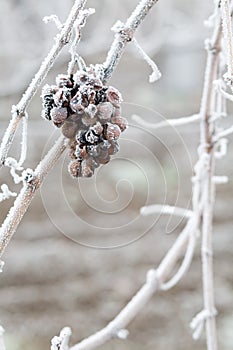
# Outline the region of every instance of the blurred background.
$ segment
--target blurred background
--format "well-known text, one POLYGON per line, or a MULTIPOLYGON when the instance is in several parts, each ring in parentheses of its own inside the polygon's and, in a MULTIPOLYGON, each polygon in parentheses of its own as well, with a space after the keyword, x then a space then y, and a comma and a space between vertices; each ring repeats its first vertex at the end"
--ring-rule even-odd
MULTIPOLYGON (((157 266, 185 224, 185 220, 159 215, 140 217, 139 212, 141 207, 152 203, 175 205, 190 209, 192 171, 197 157, 196 150, 199 140, 199 125, 194 124, 177 129, 170 127, 159 130, 142 128, 130 119, 134 113, 148 121, 156 123, 165 119, 189 115, 198 111, 202 89, 205 60, 204 39, 210 35, 210 30, 203 26, 203 21, 212 13, 212 1, 200 1, 167 0, 158 2, 136 33, 136 38, 145 51, 156 61, 162 73, 162 78, 154 84, 149 84, 150 67, 142 60, 133 44, 129 44, 110 82, 121 91, 124 99, 123 114, 129 121, 130 127, 122 136, 120 151, 109 164, 100 168, 91 179, 73 180, 67 172, 68 154, 64 155, 47 177, 41 190, 34 199, 4 257, 6 265, 0 279, 0 322, 5 329, 5 337, 8 350, 28 349, 32 350, 49 349, 49 341, 64 326, 69 326, 73 329, 72 344, 100 329, 115 316, 144 282, 147 270, 157 266)), ((57 30, 53 23, 43 24, 42 17, 56 13, 61 21, 65 20, 74 1, 68 0, 54 0, 33 2, 29 0, 0 0, 1 9, 0 18, 0 70, 1 74, 0 95, 1 100, 0 117, 0 132, 2 136, 10 118, 11 105, 17 103, 53 43, 57 30)), ((205 349, 204 335, 196 343, 192 339, 189 324, 193 316, 202 309, 202 298, 200 248, 198 244, 192 266, 183 280, 169 292, 156 294, 141 313, 129 327, 130 335, 126 341, 113 340, 100 348, 105 350, 170 349, 176 350, 205 349)), ((217 162, 217 175, 229 175, 229 184, 218 186, 214 222, 214 236, 215 288, 216 304, 219 314, 217 320, 220 348, 227 350, 233 348, 233 300, 232 295, 233 277, 231 269, 233 261, 232 212, 233 148, 231 136, 227 157, 217 162)), ((114 36, 111 28, 117 20, 125 21, 136 5, 138 0, 89 0, 86 6, 95 8, 97 13, 89 17, 78 50, 88 65, 104 61, 114 36)), ((40 89, 29 107, 28 156, 24 167, 34 168, 59 135, 59 131, 41 117, 40 89)), ((52 85, 57 74, 66 72, 69 59, 68 48, 65 48, 45 81, 52 85)), ((10 188, 18 191, 19 187, 13 185, 6 168, 0 172, 0 182, 9 184, 10 188)), ((17 158, 20 147, 20 129, 9 154, 17 158)), ((9 200, 1 204, 0 216, 3 221, 13 201, 9 200)), ((230 116, 223 121, 224 128, 232 123, 230 116)))

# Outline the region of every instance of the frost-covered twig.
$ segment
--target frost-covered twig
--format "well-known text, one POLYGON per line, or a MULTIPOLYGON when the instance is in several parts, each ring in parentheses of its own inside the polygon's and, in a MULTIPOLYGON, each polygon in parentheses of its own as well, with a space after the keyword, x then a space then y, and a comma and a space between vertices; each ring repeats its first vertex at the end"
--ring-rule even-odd
POLYGON ((225 76, 226 81, 231 85, 232 85, 233 73, 233 45, 232 28, 232 24, 231 13, 230 9, 229 0, 221 0, 221 5, 222 23, 223 33, 224 35, 225 49, 227 64, 227 73, 225 76))
POLYGON ((139 125, 153 129, 158 129, 170 126, 180 126, 196 122, 200 120, 200 114, 196 114, 189 116, 171 119, 168 119, 158 123, 154 123, 146 122, 143 118, 135 114, 131 116, 132 120, 138 123, 139 125))
POLYGON ((105 327, 98 332, 85 339, 79 343, 71 347, 70 350, 88 350, 95 349, 113 338, 119 337, 119 333, 122 329, 125 330, 129 324, 138 314, 143 309, 145 305, 156 292, 160 290, 160 285, 165 282, 170 274, 179 258, 181 257, 186 248, 189 241, 190 230, 184 229, 164 258, 157 269, 148 271, 146 282, 137 293, 115 318, 105 327))
POLYGON ((151 68, 152 70, 151 76, 150 74, 149 78, 149 82, 152 83, 156 81, 161 78, 161 73, 158 67, 154 61, 149 57, 139 44, 135 38, 132 39, 134 40, 132 40, 134 44, 137 49, 137 50, 141 56, 147 63, 151 68))
POLYGON ((219 184, 224 184, 228 183, 229 179, 228 176, 213 176, 213 180, 214 184, 218 185, 219 184))
POLYGON ((231 135, 233 132, 233 126, 230 127, 225 130, 221 131, 216 134, 214 138, 214 142, 215 142, 221 139, 221 138, 225 138, 227 136, 231 135))
MULTIPOLYGON (((131 41, 133 42, 137 50, 137 51, 142 58, 143 59, 147 62, 147 64, 151 67, 152 71, 151 75, 149 77, 149 82, 152 83, 156 81, 161 78, 161 73, 158 67, 154 61, 149 57, 139 44, 137 40, 133 37, 132 37, 131 41)), ((124 31, 124 23, 120 21, 117 21, 113 27, 111 28, 113 32, 118 33, 120 33, 123 29, 124 31)))
POLYGON ((53 14, 54 15, 45 16, 43 19, 43 20, 46 24, 50 22, 54 22, 57 28, 60 30, 63 28, 63 25, 59 19, 58 16, 53 14))
POLYGON ((17 196, 17 193, 13 192, 11 192, 6 184, 2 184, 1 187, 0 198, 0 202, 4 201, 5 200, 11 198, 9 197, 13 197, 17 196))
MULTIPOLYGON (((15 183, 16 184, 20 183, 23 179, 23 174, 21 175, 18 174, 17 171, 23 171, 23 167, 22 166, 26 158, 27 152, 27 132, 28 116, 26 112, 25 113, 22 124, 22 131, 21 148, 20 157, 18 162, 15 158, 9 157, 8 156, 5 160, 5 166, 9 167, 11 176, 12 176, 15 183)), ((9 196, 4 198, 5 199, 9 198, 9 196)), ((10 193, 9 189, 7 193, 10 193)))
POLYGON ((198 223, 194 214, 193 214, 192 218, 189 221, 186 226, 184 230, 188 232, 189 234, 189 240, 185 253, 184 258, 176 274, 168 281, 162 284, 161 285, 160 289, 166 291, 172 288, 180 281, 187 271, 191 264, 193 257, 193 255, 195 250, 197 234, 198 227, 198 223))
POLYGON ((212 239, 213 231, 212 225, 213 217, 214 195, 215 190, 213 178, 215 169, 214 160, 214 150, 213 141, 214 127, 211 121, 211 115, 213 110, 214 94, 214 80, 216 79, 216 75, 218 63, 218 55, 220 50, 221 30, 221 25, 218 17, 215 22, 214 32, 212 38, 209 42, 207 54, 207 58, 204 83, 201 105, 200 111, 201 119, 200 130, 201 140, 201 144, 199 148, 200 152, 200 157, 205 157, 206 172, 201 181, 202 201, 202 268, 203 290, 204 308, 210 316, 205 319, 205 323, 207 343, 208 350, 217 350, 217 339, 216 330, 214 294, 213 273, 212 239))
MULTIPOLYGON (((95 13, 95 9, 91 8, 89 9, 81 10, 77 20, 76 21, 74 25, 74 38, 71 47, 69 51, 71 55, 71 60, 69 64, 68 65, 68 75, 70 75, 74 74, 76 65, 79 64, 79 65, 84 63, 81 62, 83 61, 81 57, 79 55, 77 51, 77 47, 79 43, 81 38, 81 34, 80 29, 84 26, 85 26, 87 18, 92 14, 95 13)), ((81 67, 78 68, 81 69, 81 67)))
POLYGON ((145 216, 158 213, 159 214, 169 214, 173 215, 178 216, 189 218, 192 216, 193 212, 190 210, 182 208, 166 205, 158 205, 154 204, 154 205, 145 206, 140 209, 140 214, 143 216, 145 216))
POLYGON ((128 42, 132 41, 133 36, 135 31, 153 6, 159 0, 141 0, 133 12, 127 20, 123 28, 122 28, 115 34, 115 38, 111 47, 108 53, 106 60, 103 65, 104 71, 103 75, 103 79, 105 82, 110 78, 120 59, 128 42))
MULTIPOLYGON (((215 136, 214 138, 214 142, 217 142, 215 149, 215 155, 214 153, 215 158, 219 159, 225 156, 226 156, 227 152, 228 139, 223 137, 218 140, 218 136, 215 136)), ((232 131, 233 133, 233 130, 232 131)))
POLYGON ((216 90, 218 90, 225 99, 230 101, 233 102, 233 95, 228 93, 228 92, 224 90, 222 86, 222 82, 218 80, 217 79, 214 83, 216 90))
POLYGON ((41 84, 45 78, 48 72, 53 65, 56 59, 60 53, 63 47, 69 42, 73 26, 81 9, 85 6, 86 0, 76 0, 64 25, 61 31, 56 38, 55 43, 49 53, 45 59, 42 63, 38 71, 23 95, 21 99, 16 106, 14 113, 12 113, 12 117, 8 127, 4 135, 0 148, 0 168, 4 163, 13 140, 16 131, 20 121, 25 114, 26 109, 41 84))
POLYGON ((61 331, 59 336, 56 336, 52 338, 51 343, 51 350, 68 350, 69 348, 69 341, 71 334, 71 329, 68 327, 64 327, 61 331))
POLYGON ((193 331, 193 335, 192 335, 194 340, 198 340, 200 337, 203 330, 204 325, 207 319, 211 317, 215 317, 217 315, 217 311, 215 309, 214 311, 211 315, 208 310, 204 309, 195 316, 192 320, 190 324, 190 327, 193 331))
POLYGON ((22 126, 22 131, 21 148, 20 158, 17 165, 22 166, 25 160, 26 160, 27 152, 27 134, 28 118, 28 114, 25 112, 23 119, 22 126))
POLYGON ((33 176, 25 180, 24 185, 14 203, 0 229, 0 257, 1 257, 5 249, 16 230, 23 216, 27 210, 30 203, 35 194, 36 190, 40 187, 45 177, 52 168, 63 152, 66 147, 63 136, 62 135, 48 153, 38 165, 33 173, 33 176))

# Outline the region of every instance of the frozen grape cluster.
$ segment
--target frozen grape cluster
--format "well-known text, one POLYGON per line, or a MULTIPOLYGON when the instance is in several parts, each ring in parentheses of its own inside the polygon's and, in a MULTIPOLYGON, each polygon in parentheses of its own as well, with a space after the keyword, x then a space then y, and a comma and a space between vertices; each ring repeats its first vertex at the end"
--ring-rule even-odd
POLYGON ((109 162, 111 156, 118 152, 119 148, 118 140, 121 134, 127 127, 127 120, 121 116, 121 106, 122 98, 120 92, 115 88, 111 86, 105 86, 102 82, 96 75, 93 69, 90 68, 86 71, 79 71, 74 75, 70 76, 61 74, 56 77, 56 85, 47 85, 43 87, 42 94, 43 107, 42 116, 47 119, 51 120, 56 127, 60 128, 64 136, 69 139, 70 158, 72 159, 69 165, 69 172, 74 177, 91 177, 98 166, 109 162))

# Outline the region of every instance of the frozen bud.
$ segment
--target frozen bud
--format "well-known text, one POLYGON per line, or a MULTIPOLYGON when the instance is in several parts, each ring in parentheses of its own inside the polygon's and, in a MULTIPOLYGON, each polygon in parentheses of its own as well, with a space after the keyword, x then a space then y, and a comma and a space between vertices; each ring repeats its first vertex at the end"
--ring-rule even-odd
POLYGON ((122 97, 119 91, 115 88, 111 86, 109 86, 106 92, 106 96, 108 101, 111 102, 114 107, 119 107, 122 101, 122 97))
POLYGON ((73 87, 73 83, 71 79, 68 75, 63 74, 59 74, 56 78, 56 83, 59 88, 64 87, 71 88, 73 87))
POLYGON ((112 123, 118 125, 122 132, 128 127, 128 123, 126 119, 120 116, 114 116, 111 120, 112 123))
POLYGON ((76 138, 75 137, 75 136, 78 130, 78 126, 79 127, 77 123, 71 121, 67 121, 63 124, 62 128, 62 132, 64 136, 70 139, 76 138))
POLYGON ((93 130, 95 134, 100 135, 102 134, 103 130, 103 128, 101 124, 99 123, 101 122, 97 122, 92 128, 92 130, 93 130))
POLYGON ((51 118, 53 122, 57 127, 61 127, 61 126, 67 118, 67 108, 59 107, 54 107, 51 111, 51 118))
POLYGON ((84 112, 84 106, 82 104, 82 96, 80 92, 78 91, 76 95, 70 100, 70 106, 73 111, 79 114, 85 113, 84 112))
POLYGON ((108 154, 111 155, 112 155, 116 154, 119 150, 119 145, 117 141, 113 141, 112 140, 111 145, 108 150, 108 154))
POLYGON ((119 137, 121 133, 121 131, 118 125, 109 123, 108 122, 107 127, 104 133, 105 138, 110 141, 115 140, 117 140, 119 137))
POLYGON ((85 134, 85 139, 88 143, 93 144, 99 141, 99 136, 96 135, 94 131, 95 130, 89 129, 85 134))
POLYGON ((105 103, 101 103, 98 105, 98 109, 97 116, 102 123, 104 123, 110 121, 113 111, 113 107, 111 103, 109 102, 103 102, 105 103))
POLYGON ((97 112, 97 108, 94 104, 90 103, 88 106, 88 107, 85 108, 85 112, 91 117, 89 118, 94 118, 94 116, 95 116, 97 112))
POLYGON ((69 164, 68 169, 71 176, 75 178, 79 177, 81 173, 81 162, 77 160, 73 161, 69 164))
POLYGON ((87 159, 84 159, 81 164, 81 175, 84 177, 91 177, 94 173, 94 172, 91 167, 90 162, 89 163, 87 159))

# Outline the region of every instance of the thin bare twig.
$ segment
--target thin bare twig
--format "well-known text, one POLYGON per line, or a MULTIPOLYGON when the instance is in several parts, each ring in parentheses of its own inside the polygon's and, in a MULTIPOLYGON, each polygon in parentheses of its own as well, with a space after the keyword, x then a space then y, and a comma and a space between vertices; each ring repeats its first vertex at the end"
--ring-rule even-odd
POLYGON ((229 0, 221 0, 221 5, 222 21, 222 25, 224 37, 226 54, 227 62, 227 70, 226 81, 228 81, 230 85, 232 85, 233 73, 233 46, 232 29, 231 12, 229 2, 229 0))
POLYGON ((69 42, 73 26, 81 9, 85 6, 86 0, 76 0, 64 25, 63 28, 56 38, 55 43, 49 53, 45 59, 42 63, 38 71, 23 95, 21 99, 15 107, 12 116, 11 120, 2 140, 0 148, 0 169, 2 166, 6 158, 13 140, 16 131, 21 120, 24 115, 27 108, 31 100, 37 91, 39 87, 45 78, 48 72, 53 65, 56 59, 60 53, 63 47, 69 42))
POLYGON ((233 126, 229 127, 228 129, 218 132, 214 138, 214 142, 215 142, 220 139, 225 137, 228 136, 233 133, 233 126))
POLYGON ((160 214, 167 214, 189 218, 193 215, 193 211, 187 209, 176 207, 177 206, 164 205, 152 204, 154 205, 145 206, 140 209, 140 214, 143 216, 145 216, 157 213, 160 214))
POLYGON ((232 102, 233 102, 233 95, 228 93, 229 92, 225 91, 221 85, 222 82, 217 80, 214 84, 216 89, 217 90, 221 93, 222 97, 232 102))
POLYGON ((105 327, 98 332, 85 339, 79 343, 71 347, 70 350, 89 350, 94 349, 108 341, 112 338, 116 338, 121 330, 126 328, 129 324, 137 315, 143 309, 145 305, 156 292, 160 289, 160 285, 165 282, 173 269, 177 261, 182 255, 186 248, 189 240, 190 230, 189 221, 184 229, 164 258, 157 269, 148 271, 146 282, 137 293, 115 318, 105 327))
POLYGON ((180 126, 193 123, 199 121, 200 121, 200 114, 196 114, 184 117, 176 118, 172 119, 168 119, 158 123, 154 123, 146 122, 143 118, 139 116, 134 114, 131 118, 135 121, 140 125, 154 130, 170 126, 180 126))
POLYGON ((0 257, 1 257, 5 249, 16 230, 18 226, 29 206, 37 190, 41 185, 45 177, 52 168, 63 152, 66 147, 63 136, 61 136, 52 148, 36 168, 32 175, 32 179, 25 183, 8 214, 0 230, 0 257))
POLYGON ((59 336, 56 336, 52 338, 51 343, 51 350, 68 350, 69 348, 68 343, 69 345, 69 339, 71 335, 71 329, 68 327, 64 327, 61 331, 59 336))
POLYGON ((106 60, 103 64, 104 69, 103 78, 104 83, 109 80, 119 61, 121 57, 128 42, 132 40, 134 33, 155 3, 159 0, 141 0, 133 12, 127 20, 123 28, 122 28, 115 34, 115 38, 111 47, 108 53, 106 60))
POLYGON ((216 76, 218 61, 218 55, 220 50, 221 26, 219 19, 218 19, 214 29, 213 37, 209 43, 208 48, 207 59, 204 84, 200 111, 201 119, 200 129, 201 143, 200 149, 202 154, 199 156, 205 158, 205 163, 206 173, 202 180, 202 215, 203 219, 202 226, 202 267, 203 289, 204 308, 207 312, 208 316, 205 320, 206 335, 207 341, 207 346, 208 350, 217 350, 216 322, 215 319, 216 314, 215 310, 214 295, 213 272, 212 240, 213 230, 212 226, 213 218, 214 194, 215 188, 213 178, 215 168, 214 163, 214 155, 213 140, 214 128, 212 124, 211 117, 213 103, 214 83, 216 76))

